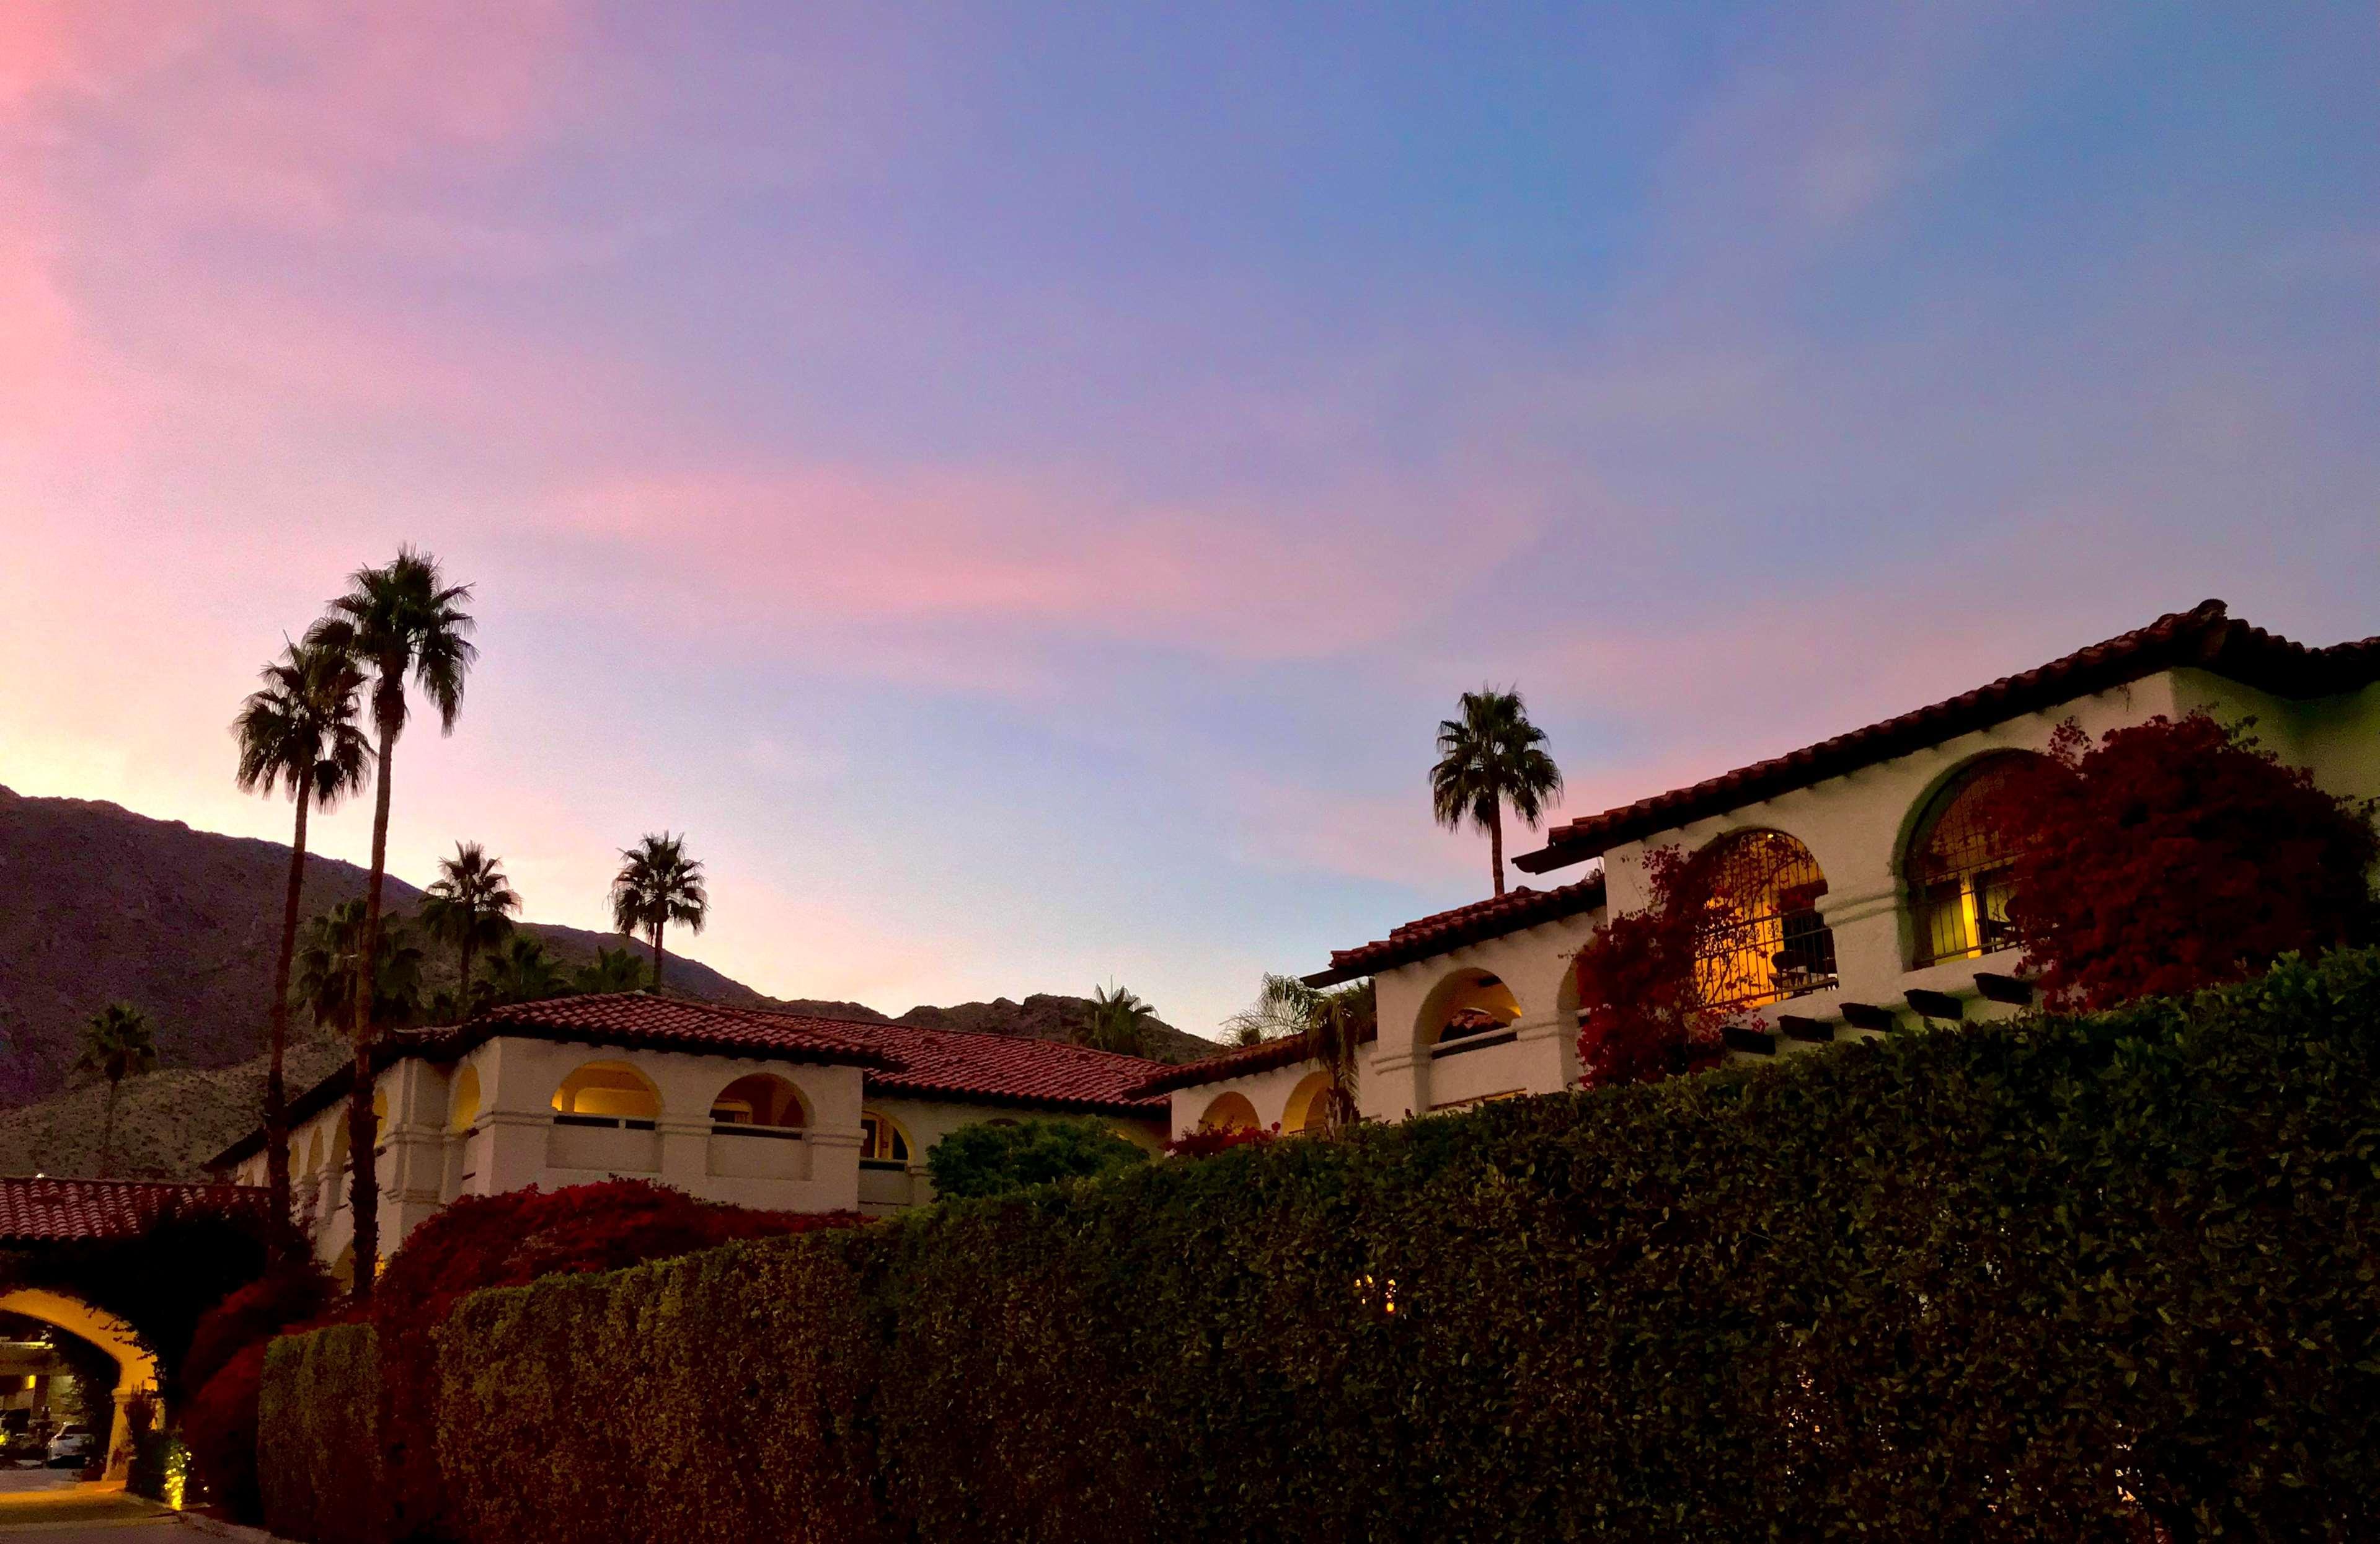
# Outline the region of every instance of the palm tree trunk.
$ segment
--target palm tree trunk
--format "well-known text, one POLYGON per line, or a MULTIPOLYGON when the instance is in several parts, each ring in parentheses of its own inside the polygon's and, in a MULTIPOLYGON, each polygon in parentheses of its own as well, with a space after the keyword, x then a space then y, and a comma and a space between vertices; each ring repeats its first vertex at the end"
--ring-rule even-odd
POLYGON ((653 958, 653 991, 657 994, 662 991, 663 962, 662 924, 656 922, 651 929, 651 944, 653 958))
POLYGON ((104 1103, 101 1168, 101 1178, 113 1178, 113 1122, 120 1077, 113 1076, 108 1079, 108 1089, 104 1103))
POLYGON ((1493 869, 1495 896, 1501 897, 1506 892, 1503 850, 1503 835, 1501 822, 1501 802, 1500 796, 1491 808, 1488 824, 1491 842, 1491 861, 1493 869))
POLYGON ((353 1024, 354 1071, 348 1110, 351 1164, 350 1201, 353 1233, 352 1297, 359 1303, 369 1299, 378 1263, 377 1187, 371 1057, 374 1039, 372 1020, 391 792, 393 750, 395 734, 383 718, 378 755, 375 809, 364 930, 358 953, 353 1024))
POLYGON ((313 780, 310 766, 299 778, 296 791, 297 808, 290 866, 285 887, 283 926, 275 964, 269 1019, 269 1059, 264 1116, 267 1149, 268 1212, 276 1221, 272 1246, 277 1255, 282 1246, 280 1224, 292 1217, 287 1141, 285 1061, 288 1017, 288 991, 300 906, 313 780))

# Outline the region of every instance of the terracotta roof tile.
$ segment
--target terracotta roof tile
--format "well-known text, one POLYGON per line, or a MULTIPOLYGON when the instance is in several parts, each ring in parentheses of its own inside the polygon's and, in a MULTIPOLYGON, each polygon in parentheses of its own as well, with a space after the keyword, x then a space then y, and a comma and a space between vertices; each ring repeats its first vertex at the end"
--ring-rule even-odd
MULTIPOLYGON (((1167 1067, 1137 1087, 1143 1095, 1161 1095, 1175 1089, 1295 1065, 1312 1059, 1302 1036, 1291 1036, 1233 1050, 1220 1055, 1167 1067)), ((1376 1031, 1361 1037, 1367 1042, 1377 1038, 1376 1031)))
MULTIPOLYGON (((633 992, 558 999, 495 1009, 460 1026, 392 1034, 374 1053, 380 1067, 413 1056, 451 1063, 492 1037, 514 1036, 600 1045, 862 1067, 869 1091, 1122 1113, 1149 1113, 1153 1103, 1133 1090, 1163 1064, 1062 1042, 805 1015, 633 992)), ((352 1084, 352 1064, 341 1066, 290 1102, 293 1125, 337 1103, 352 1084)), ((262 1148, 262 1133, 254 1130, 216 1155, 210 1167, 236 1164, 262 1148)))
POLYGON ((137 1232, 168 1206, 198 1210, 232 1210, 263 1207, 266 1193, 262 1188, 218 1184, 179 1184, 41 1177, 0 1177, 0 1245, 50 1243, 124 1235, 137 1232))
POLYGON ((1426 917, 1393 929, 1387 938, 1347 950, 1332 951, 1330 968, 1303 979, 1309 986, 1329 986, 1445 953, 1463 944, 1504 934, 1598 907, 1605 900, 1604 880, 1599 873, 1547 892, 1519 886, 1504 894, 1426 917))
POLYGON ((2005 677, 1950 699, 1702 782, 1568 822, 1549 833, 1546 846, 1514 859, 1524 872, 1542 872, 1597 857, 1612 846, 1672 829, 2029 713, 2042 711, 2171 668, 2195 667, 2293 699, 2358 689, 2380 679, 2380 637, 2318 649, 2291 641, 2229 617, 2224 602, 2211 599, 2190 611, 2167 614, 2149 625, 2021 674, 2005 677))

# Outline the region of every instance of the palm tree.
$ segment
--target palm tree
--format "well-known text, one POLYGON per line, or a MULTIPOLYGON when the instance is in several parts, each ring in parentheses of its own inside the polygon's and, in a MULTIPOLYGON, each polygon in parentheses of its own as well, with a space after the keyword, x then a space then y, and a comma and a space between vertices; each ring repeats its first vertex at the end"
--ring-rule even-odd
POLYGON ((1466 818, 1489 833, 1495 895, 1505 894, 1502 815, 1506 801, 1533 831, 1541 822, 1547 805, 1561 794, 1562 775, 1544 748, 1548 736, 1529 721, 1518 689, 1500 690, 1490 686, 1461 695, 1458 718, 1441 721, 1436 744, 1440 757, 1430 774, 1434 816, 1440 825, 1456 830, 1466 818))
POLYGON ((512 915, 522 904, 501 867, 501 860, 489 857, 479 843, 458 843, 455 856, 439 862, 439 878, 428 887, 418 918, 431 936, 456 947, 458 954, 456 1002, 467 1014, 471 1001, 472 965, 480 948, 499 943, 513 931, 512 915))
POLYGON ((1359 1073, 1358 1048, 1377 1034, 1376 988, 1370 979, 1328 990, 1312 988, 1293 976, 1265 975, 1256 1003, 1226 1022, 1237 1044, 1251 1045, 1298 1035, 1305 1038, 1307 1057, 1319 1063, 1329 1080, 1318 1123, 1323 1131, 1341 1130, 1361 1119, 1356 1092, 1359 1073))
POLYGON ((343 654, 315 646, 294 644, 261 673, 263 685, 247 699, 233 726, 239 745, 236 784, 244 792, 272 793, 285 784, 295 806, 295 824, 269 1010, 269 1061, 264 1110, 269 1207, 275 1219, 291 1215, 285 1068, 290 978, 299 917, 310 809, 328 811, 367 779, 368 746, 357 721, 361 675, 343 654))
MULTIPOLYGON (((327 1027, 352 1024, 367 919, 365 901, 358 898, 341 903, 307 923, 296 953, 296 970, 291 991, 292 1004, 306 1011, 318 1027, 327 1027)), ((408 930, 401 926, 386 930, 372 958, 378 981, 370 1011, 374 1024, 392 1027, 416 1022, 421 1015, 420 979, 424 954, 408 930)))
POLYGON ((683 835, 674 837, 665 833, 646 835, 636 847, 621 850, 625 862, 613 880, 611 891, 615 926, 625 934, 646 933, 651 946, 653 990, 660 991, 663 979, 663 930, 671 922, 684 923, 698 933, 707 920, 708 901, 701 863, 686 856, 683 835))
POLYGON ((468 637, 475 624, 461 606, 471 598, 469 585, 446 585, 435 558, 404 546, 391 564, 353 573, 348 592, 331 602, 329 613, 310 631, 309 639, 347 654, 369 677, 378 776, 365 916, 353 1009, 355 1074, 349 1101, 356 1298, 367 1299, 378 1267, 377 1187, 373 1152, 371 991, 380 936, 395 747, 407 723, 408 677, 438 711, 443 731, 450 734, 460 709, 466 676, 478 652, 468 637))
POLYGON ((126 1077, 141 1076, 154 1069, 157 1064, 152 1027, 145 1015, 136 1008, 121 1003, 108 1005, 86 1022, 81 1033, 81 1051, 73 1069, 79 1075, 104 1077, 108 1086, 104 1110, 100 1177, 110 1177, 113 1167, 113 1123, 119 1086, 126 1077))
POLYGON ((644 991, 648 980, 646 963, 625 948, 617 950, 599 947, 595 960, 579 966, 573 975, 573 982, 577 991, 590 995, 644 991))
POLYGON ((482 988, 485 1004, 494 1006, 543 1001, 572 994, 578 990, 560 964, 548 955, 542 941, 516 933, 491 957, 482 988))
POLYGON ((1111 985, 1105 989, 1094 988, 1083 1030, 1084 1043, 1096 1048, 1129 1055, 1142 1055, 1149 1031, 1158 1020, 1154 1008, 1129 990, 1111 985))

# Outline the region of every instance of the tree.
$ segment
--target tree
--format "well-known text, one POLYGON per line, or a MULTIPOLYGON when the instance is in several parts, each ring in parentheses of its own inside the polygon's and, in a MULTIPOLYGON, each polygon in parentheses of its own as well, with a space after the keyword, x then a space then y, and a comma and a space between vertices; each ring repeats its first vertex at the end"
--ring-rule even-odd
POLYGON ((625 862, 613 881, 612 897, 615 926, 630 937, 641 932, 649 938, 651 949, 653 987, 658 991, 663 982, 663 934, 666 924, 683 923, 698 934, 707 921, 708 903, 701 863, 686 855, 683 835, 674 837, 665 833, 646 835, 637 846, 620 852, 625 862))
POLYGON ((481 1006, 497 1006, 545 1001, 572 994, 577 989, 567 973, 547 953, 542 941, 516 933, 490 959, 486 979, 481 987, 481 1006))
POLYGON ((960 1127, 927 1151, 928 1169, 939 1198, 988 1197, 1064 1179, 1095 1177, 1123 1172, 1147 1163, 1148 1153, 1099 1121, 1085 1118, 1038 1118, 1008 1123, 981 1123, 960 1127))
POLYGON ((469 585, 446 585, 436 558, 405 546, 389 565, 355 571, 348 592, 331 602, 329 613, 310 631, 309 640, 345 653, 362 670, 370 683, 378 773, 364 927, 352 1022, 355 1071, 348 1110, 356 1297, 368 1298, 377 1269, 379 1250, 371 1053, 377 1032, 371 1016, 374 960, 380 940, 395 748, 408 721, 407 682, 417 686, 439 713, 443 732, 451 733, 461 705, 465 681, 478 650, 468 638, 475 623, 462 608, 471 596, 469 585))
POLYGON ((1293 977, 1267 973, 1255 1003, 1225 1022, 1237 1045, 1252 1045, 1293 1037, 1304 1037, 1308 1054, 1330 1077, 1314 1128, 1327 1133, 1355 1125, 1361 1118, 1357 1094, 1360 1045, 1377 1036, 1377 1013, 1374 983, 1369 979, 1327 990, 1314 988, 1293 977))
POLYGON ((262 672, 262 687, 246 699, 234 723, 239 752, 235 782, 242 791, 270 794, 285 784, 295 808, 295 824, 268 1015, 269 1057, 264 1112, 269 1199, 275 1217, 290 1215, 290 1185, 285 1067, 291 973, 298 925, 310 809, 329 810, 362 785, 368 774, 368 746, 358 722, 360 674, 344 654, 314 645, 294 644, 262 672))
POLYGON ((1094 989, 1081 1031, 1082 1043, 1101 1050, 1135 1056, 1143 1054, 1150 1029, 1158 1020, 1154 1008, 1129 990, 1112 986, 1094 989))
POLYGON ((578 966, 573 976, 573 984, 578 992, 590 995, 637 991, 644 990, 648 983, 646 964, 625 948, 616 950, 599 947, 595 960, 578 966))
POLYGON ((1507 802, 1531 830, 1540 825, 1547 806, 1561 794, 1562 774, 1544 748, 1548 736, 1529 721, 1519 690, 1500 690, 1489 686, 1460 697, 1459 717, 1440 722, 1437 744, 1439 758, 1430 775, 1434 816, 1440 825, 1457 830, 1466 819, 1489 834, 1495 895, 1505 894, 1502 812, 1507 802))
POLYGON ((2286 952, 2308 953, 2372 937, 2374 917, 2369 874, 2380 849, 2370 804, 2353 803, 2321 790, 2308 773, 2259 748, 2247 723, 2228 726, 2200 712, 2109 731, 2095 748, 2071 720, 2058 729, 2048 754, 2010 778, 1991 814, 2020 855, 2010 869, 2009 914, 2023 959, 2053 1008, 2090 1010, 2145 995, 2179 995, 2260 972, 2286 952))
POLYGON ((1574 963, 1580 991, 1579 1051, 1585 1081, 1593 1085, 1653 1081, 1713 1064, 1723 1055, 1725 1028, 1731 1023, 1749 1020, 1747 1012, 1711 1003, 1708 977, 1696 962, 1716 950, 1715 932, 1727 925, 1731 912, 1715 890, 1719 846, 1713 844, 1690 857, 1673 847, 1648 852, 1645 864, 1652 902, 1643 910, 1611 916, 1583 947, 1574 963))
POLYGON ((102 1177, 110 1177, 113 1170, 113 1125, 118 1089, 124 1079, 152 1072, 157 1064, 152 1028, 146 1015, 136 1008, 121 1003, 108 1005, 87 1021, 81 1032, 80 1053, 73 1068, 78 1075, 104 1078, 107 1084, 102 1143, 102 1177))
MULTIPOLYGON (((345 901, 311 920, 304 929, 297 953, 295 979, 291 991, 293 1004, 306 1011, 319 1027, 332 1027, 351 1023, 363 955, 367 916, 363 899, 345 901)), ((374 1023, 387 1027, 416 1023, 421 1015, 420 975, 424 954, 408 928, 389 930, 371 963, 378 980, 371 1009, 374 1023)))
POLYGON ((499 943, 513 931, 511 914, 518 911, 522 903, 501 868, 501 860, 490 857, 479 843, 458 843, 454 857, 440 860, 439 876, 427 889, 418 916, 431 937, 454 946, 457 952, 457 1003, 468 1012, 472 997, 472 966, 479 950, 499 943))

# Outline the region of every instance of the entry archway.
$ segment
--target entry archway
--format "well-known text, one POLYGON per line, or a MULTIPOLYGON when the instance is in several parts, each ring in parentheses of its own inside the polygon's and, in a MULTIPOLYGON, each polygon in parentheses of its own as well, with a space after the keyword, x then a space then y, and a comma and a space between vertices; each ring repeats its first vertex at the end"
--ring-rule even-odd
MULTIPOLYGON (((114 1360, 118 1369, 106 1447, 106 1472, 110 1477, 120 1477, 130 1459, 124 1412, 125 1405, 137 1392, 155 1396, 158 1388, 156 1357, 122 1319, 74 1296, 41 1288, 18 1288, 0 1293, 0 1313, 14 1314, 53 1325, 97 1347, 114 1360)), ((86 1421, 95 1413, 86 1410, 86 1421)))

